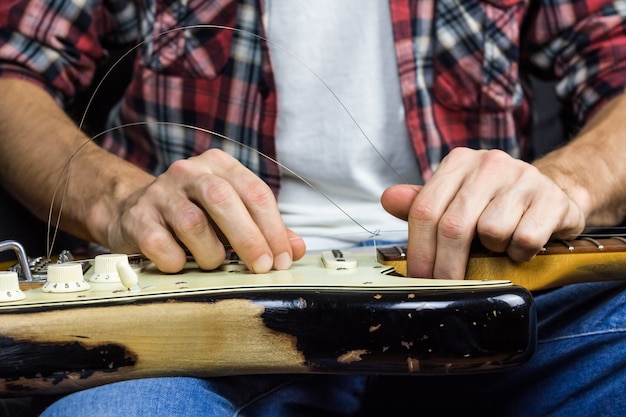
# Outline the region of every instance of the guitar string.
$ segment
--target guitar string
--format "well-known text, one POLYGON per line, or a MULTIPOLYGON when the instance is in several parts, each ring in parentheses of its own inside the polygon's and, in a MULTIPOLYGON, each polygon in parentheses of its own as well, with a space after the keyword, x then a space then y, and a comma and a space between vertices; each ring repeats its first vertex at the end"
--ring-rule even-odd
MULTIPOLYGON (((313 184, 295 171, 260 151, 222 134, 198 127, 173 122, 159 121, 152 122, 136 122, 110 128, 91 137, 80 146, 72 153, 63 167, 53 191, 52 199, 49 210, 47 223, 46 250, 49 259, 52 255, 55 241, 59 231, 63 207, 69 181, 69 174, 71 163, 80 150, 90 142, 111 131, 132 126, 155 124, 169 125, 198 130, 230 142, 251 151, 277 165, 281 168, 289 172, 321 195, 344 214, 353 223, 368 234, 373 241, 374 253, 376 248, 377 239, 382 233, 381 229, 370 230, 360 223, 335 201, 313 184), (54 217, 54 204, 60 191, 61 195, 58 214, 54 217), (54 227, 51 226, 54 218, 54 227), (63 183, 62 191, 59 190, 63 183)), ((157 39, 170 33, 191 29, 218 29, 229 30, 254 37, 262 41, 273 45, 293 59, 318 81, 333 98, 357 128, 359 133, 383 162, 402 183, 410 184, 379 151, 345 104, 330 86, 311 67, 282 45, 256 33, 241 29, 221 25, 199 24, 182 26, 161 32, 154 36, 150 36, 136 44, 118 58, 106 71, 96 85, 87 102, 78 124, 77 137, 80 135, 87 119, 88 114, 98 93, 111 74, 119 64, 140 47, 153 39, 157 39)))
POLYGON ((299 173, 266 154, 250 146, 237 141, 227 136, 214 131, 197 126, 182 123, 162 121, 141 121, 127 123, 109 128, 91 137, 90 140, 94 140, 104 135, 114 131, 136 126, 158 125, 165 126, 171 126, 194 130, 216 136, 221 139, 228 141, 249 150, 254 152, 260 156, 277 165, 282 169, 286 170, 308 186, 320 194, 338 209, 365 232, 371 235, 377 235, 381 232, 378 230, 370 230, 360 223, 329 196, 299 173))
MULTIPOLYGON (((194 126, 164 121, 155 121, 151 122, 136 122, 109 128, 89 138, 70 155, 60 174, 53 192, 47 220, 46 250, 48 258, 52 257, 52 252, 60 227, 60 222, 69 180, 69 173, 72 161, 81 149, 90 142, 111 131, 139 125, 156 124, 177 126, 188 129, 194 129, 228 141, 234 144, 245 148, 268 160, 289 172, 321 195, 339 210, 357 226, 368 234, 373 241, 374 248, 376 248, 376 240, 382 233, 381 229, 370 230, 360 223, 336 202, 300 174, 274 159, 263 153, 234 139, 213 131, 194 126), (63 184, 60 200, 58 213, 52 227, 54 215, 54 206, 61 184, 63 184)), ((270 43, 299 64, 319 82, 338 104, 356 127, 360 135, 364 138, 371 148, 400 181, 406 184, 411 183, 403 178, 386 158, 382 155, 342 100, 328 84, 309 66, 290 51, 281 45, 258 34, 241 29, 221 25, 199 24, 178 27, 156 34, 155 39, 173 32, 191 29, 219 29, 230 30, 254 37, 266 43, 270 43)), ((78 124, 77 137, 79 136, 85 124, 88 114, 99 91, 111 74, 119 64, 140 47, 150 41, 154 37, 148 37, 132 47, 118 58, 107 70, 98 82, 87 102, 78 124)), ((587 227, 580 237, 602 237, 618 235, 626 236, 626 227, 614 226, 608 228, 614 233, 605 233, 606 227, 587 227)))

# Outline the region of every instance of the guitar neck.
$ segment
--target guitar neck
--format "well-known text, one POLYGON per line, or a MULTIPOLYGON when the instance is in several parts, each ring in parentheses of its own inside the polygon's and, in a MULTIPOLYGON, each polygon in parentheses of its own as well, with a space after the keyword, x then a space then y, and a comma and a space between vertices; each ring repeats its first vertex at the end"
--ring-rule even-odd
MULTIPOLYGON (((620 236, 604 238, 596 238, 584 237, 569 241, 551 241, 529 262, 514 262, 505 254, 489 252, 480 245, 474 245, 467 264, 466 280, 483 280, 506 279, 531 291, 543 290, 576 283, 626 279, 626 239, 620 236)), ((392 266, 403 276, 407 275, 406 247, 395 247, 378 248, 378 260, 383 264, 392 266)))

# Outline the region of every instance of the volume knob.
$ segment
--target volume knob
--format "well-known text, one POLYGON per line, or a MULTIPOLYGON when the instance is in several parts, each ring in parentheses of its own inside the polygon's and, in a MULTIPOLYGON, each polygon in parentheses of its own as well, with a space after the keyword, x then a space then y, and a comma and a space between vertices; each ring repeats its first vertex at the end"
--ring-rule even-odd
POLYGON ((69 262, 65 263, 48 265, 47 274, 47 280, 42 289, 43 292, 63 293, 84 291, 90 289, 90 285, 84 280, 82 268, 81 264, 74 262, 69 262))
POLYGON ((20 300, 27 298, 23 291, 19 288, 18 273, 14 271, 0 271, 0 302, 4 302, 20 300))
POLYGON ((118 263, 121 262, 128 264, 128 256, 124 254, 103 254, 95 256, 94 260, 94 273, 89 279, 90 282, 107 283, 119 283, 121 282, 117 267, 118 263))

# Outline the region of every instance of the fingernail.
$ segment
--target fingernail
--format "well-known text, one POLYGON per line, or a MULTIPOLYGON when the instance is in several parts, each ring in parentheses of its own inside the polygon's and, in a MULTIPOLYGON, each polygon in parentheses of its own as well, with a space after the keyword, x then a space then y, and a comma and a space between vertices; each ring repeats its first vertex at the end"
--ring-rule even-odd
POLYGON ((262 273, 266 272, 270 270, 272 266, 272 260, 270 256, 266 254, 265 254, 260 257, 252 264, 252 268, 253 272, 258 273, 262 273))
POLYGON ((288 269, 291 265, 292 263, 292 259, 289 253, 288 252, 284 252, 274 258, 274 268, 278 270, 284 270, 288 269))

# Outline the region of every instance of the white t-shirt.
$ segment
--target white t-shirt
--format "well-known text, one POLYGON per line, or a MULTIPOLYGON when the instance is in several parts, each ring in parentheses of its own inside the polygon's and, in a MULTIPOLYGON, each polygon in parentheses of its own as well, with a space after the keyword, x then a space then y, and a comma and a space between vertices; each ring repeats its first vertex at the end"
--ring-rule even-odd
POLYGON ((380 231, 379 240, 401 240, 406 238, 407 224, 388 214, 380 205, 380 195, 390 185, 402 182, 421 183, 421 178, 415 156, 406 128, 397 69, 388 1, 340 0, 266 0, 265 20, 278 95, 277 152, 279 161, 298 175, 285 170, 279 197, 279 207, 287 226, 303 236, 309 249, 341 248, 369 239, 373 231, 380 231))

